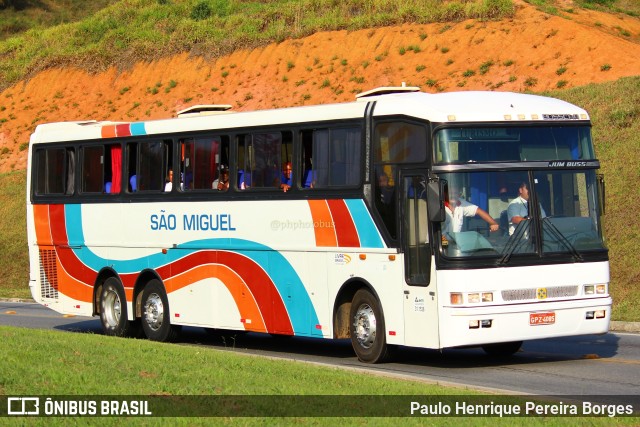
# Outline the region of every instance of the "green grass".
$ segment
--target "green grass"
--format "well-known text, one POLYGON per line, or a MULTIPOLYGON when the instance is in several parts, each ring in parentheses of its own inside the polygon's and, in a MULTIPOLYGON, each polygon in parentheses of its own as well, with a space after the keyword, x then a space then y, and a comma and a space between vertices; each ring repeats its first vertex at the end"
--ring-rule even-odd
POLYGON ((0 296, 6 297, 27 298, 32 297, 28 288, 29 276, 29 266, 26 239, 26 188, 26 171, 20 171, 0 175, 0 243, 3 250, 3 255, 0 259, 0 296))
POLYGON ((50 0, 28 1, 29 0, 15 1, 0 0, 0 40, 5 39, 35 28, 44 28, 78 21, 89 16, 108 5, 112 1, 106 0, 95 0, 88 2, 84 0, 66 0, 62 1, 50 0), (7 6, 14 3, 15 7, 7 6))
MULTIPOLYGON (((640 3, 636 0, 575 0, 574 3, 576 7, 597 10, 611 13, 613 12, 626 14, 633 17, 637 17, 640 16, 640 3)), ((525 0, 526 2, 535 6, 540 10, 553 15, 558 15, 560 11, 569 11, 572 9, 564 9, 559 1, 552 0, 525 0)))
POLYGON ((165 56, 186 52, 209 58, 229 53, 239 48, 247 49, 286 39, 303 37, 319 31, 347 29, 352 30, 409 23, 424 23, 472 18, 479 19, 498 19, 512 16, 515 10, 512 0, 456 0, 445 2, 434 0, 409 1, 401 0, 347 0, 338 2, 331 0, 276 0, 267 2, 219 0, 206 2, 200 1, 120 0, 78 21, 47 27, 42 24, 34 24, 24 31, 16 31, 12 37, 0 41, 0 90, 49 67, 72 65, 91 71, 101 70, 114 65, 124 69, 140 61, 153 61, 165 56))
MULTIPOLYGON (((285 396, 301 395, 314 396, 322 395, 355 396, 377 395, 386 396, 398 395, 431 396, 436 399, 465 399, 481 393, 459 388, 448 388, 423 382, 396 379, 298 362, 268 359, 208 348, 157 343, 144 340, 123 339, 87 334, 0 327, 0 349, 3 359, 0 369, 0 395, 29 395, 52 396, 70 395, 91 396, 119 395, 124 396, 184 396, 189 395, 284 396, 280 405, 290 405, 285 396)), ((68 425, 70 421, 77 425, 168 424, 200 425, 223 424, 260 425, 371 425, 395 426, 399 418, 364 419, 360 418, 242 418, 240 411, 236 417, 167 419, 115 418, 87 418, 83 424, 78 418, 28 418, 28 425, 68 425)), ((402 425, 467 426, 475 426, 516 425, 531 426, 632 425, 638 422, 639 418, 573 418, 521 417, 516 419, 471 417, 463 418, 403 417, 402 425)), ((3 425, 26 425, 27 419, 3 418, 3 425)), ((506 399, 513 404, 523 404, 521 399, 496 396, 496 401, 506 399)))

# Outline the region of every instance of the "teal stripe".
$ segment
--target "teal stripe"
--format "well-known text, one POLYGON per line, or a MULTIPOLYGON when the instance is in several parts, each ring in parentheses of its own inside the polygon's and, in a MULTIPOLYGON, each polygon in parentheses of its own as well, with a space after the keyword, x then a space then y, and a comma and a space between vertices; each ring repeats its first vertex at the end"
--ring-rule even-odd
POLYGON ((144 122, 138 122, 134 123, 130 123, 130 129, 131 135, 135 136, 136 135, 145 135, 147 134, 144 122))
POLYGON ((146 268, 155 269, 163 265, 169 264, 192 253, 202 250, 227 250, 235 252, 247 257, 259 265, 268 275, 273 282, 280 295, 288 313, 295 333, 301 335, 322 337, 322 331, 315 328, 319 321, 315 308, 297 272, 282 254, 268 247, 253 241, 227 238, 198 240, 179 245, 176 251, 169 250, 166 254, 159 253, 130 260, 107 260, 98 256, 85 245, 82 227, 82 213, 80 204, 70 204, 65 206, 65 222, 70 246, 81 246, 81 249, 74 249, 74 254, 85 266, 97 272, 108 265, 120 274, 137 273, 146 268))
POLYGON ((349 210, 357 230, 360 241, 360 246, 364 248, 385 248, 380 234, 370 214, 365 205, 364 200, 360 199, 345 199, 345 202, 349 210))

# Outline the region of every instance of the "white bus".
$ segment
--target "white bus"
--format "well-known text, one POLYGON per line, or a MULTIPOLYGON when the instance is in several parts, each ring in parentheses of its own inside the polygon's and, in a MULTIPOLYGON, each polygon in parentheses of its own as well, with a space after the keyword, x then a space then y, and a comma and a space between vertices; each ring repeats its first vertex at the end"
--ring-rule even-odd
POLYGON ((513 354, 525 340, 608 332, 611 310, 608 254, 602 232, 604 186, 593 147, 588 112, 560 100, 524 94, 488 92, 425 94, 414 88, 378 88, 358 96, 356 102, 249 112, 230 112, 227 106, 200 106, 172 119, 127 123, 86 121, 39 125, 30 139, 27 194, 28 241, 30 256, 30 287, 34 300, 61 313, 100 317, 106 335, 147 337, 159 341, 175 340, 182 326, 334 339, 349 338, 360 361, 381 362, 392 345, 437 349, 480 345, 491 355, 513 354))

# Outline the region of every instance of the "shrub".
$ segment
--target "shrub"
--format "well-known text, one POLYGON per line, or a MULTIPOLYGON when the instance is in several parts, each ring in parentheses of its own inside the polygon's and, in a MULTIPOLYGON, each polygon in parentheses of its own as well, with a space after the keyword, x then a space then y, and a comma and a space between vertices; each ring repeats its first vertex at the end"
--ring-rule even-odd
POLYGON ((201 1, 195 5, 192 10, 191 15, 191 19, 198 21, 207 19, 212 15, 212 11, 211 7, 207 1, 201 1))

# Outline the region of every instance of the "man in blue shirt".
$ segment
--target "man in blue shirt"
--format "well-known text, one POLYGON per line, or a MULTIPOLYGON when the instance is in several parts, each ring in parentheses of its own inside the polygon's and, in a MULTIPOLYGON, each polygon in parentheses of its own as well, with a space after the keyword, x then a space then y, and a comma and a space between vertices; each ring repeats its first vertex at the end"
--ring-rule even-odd
MULTIPOLYGON (((507 213, 509 220, 509 235, 513 234, 517 225, 524 220, 528 220, 530 216, 528 204, 529 198, 529 191, 527 183, 523 181, 519 188, 519 196, 510 202, 507 209, 507 213)), ((541 205, 540 207, 541 215, 543 218, 547 215, 541 205)))

